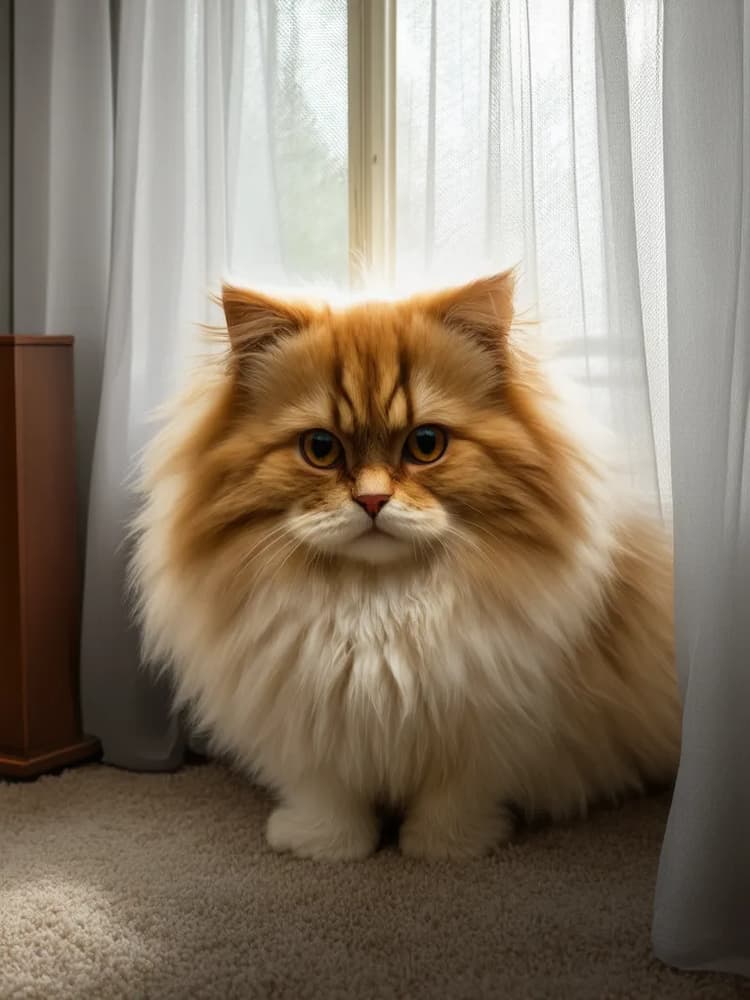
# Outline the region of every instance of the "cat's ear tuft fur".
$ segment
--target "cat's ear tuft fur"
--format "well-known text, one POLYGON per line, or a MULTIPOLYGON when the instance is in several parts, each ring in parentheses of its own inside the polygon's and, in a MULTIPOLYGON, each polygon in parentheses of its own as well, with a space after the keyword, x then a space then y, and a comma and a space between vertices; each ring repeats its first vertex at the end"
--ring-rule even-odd
POLYGON ((309 312, 301 305, 293 305, 259 292, 224 284, 222 288, 221 304, 223 308, 232 349, 241 354, 262 349, 280 338, 298 333, 310 320, 309 312))
POLYGON ((429 299, 428 310, 446 326, 475 337, 487 346, 496 346, 505 339, 513 321, 515 272, 511 269, 439 293, 429 299))

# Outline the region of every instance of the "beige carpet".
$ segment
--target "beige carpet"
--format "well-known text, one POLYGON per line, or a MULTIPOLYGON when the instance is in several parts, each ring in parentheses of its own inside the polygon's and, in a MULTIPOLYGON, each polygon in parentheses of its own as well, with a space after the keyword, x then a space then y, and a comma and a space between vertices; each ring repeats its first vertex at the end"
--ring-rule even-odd
POLYGON ((402 859, 392 846, 365 863, 328 866, 273 855, 263 843, 262 829, 270 801, 238 777, 215 765, 203 765, 172 775, 135 775, 95 765, 26 784, 0 784, 0 998, 72 998, 290 998, 523 998, 596 998, 712 998, 750 996, 748 984, 730 977, 676 973, 650 958, 649 927, 652 888, 668 802, 663 796, 597 814, 586 824, 526 833, 518 843, 477 864, 428 866, 402 859))

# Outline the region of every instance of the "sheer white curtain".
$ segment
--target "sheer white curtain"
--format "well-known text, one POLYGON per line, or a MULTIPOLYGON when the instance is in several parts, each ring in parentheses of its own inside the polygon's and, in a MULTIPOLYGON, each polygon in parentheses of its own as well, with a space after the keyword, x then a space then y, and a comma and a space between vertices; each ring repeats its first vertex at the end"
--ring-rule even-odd
POLYGON ((720 3, 670 3, 666 8, 664 109, 670 340, 670 372, 674 509, 677 660, 684 702, 683 754, 662 855, 656 896, 654 942, 657 955, 677 966, 750 972, 750 0, 724 0, 720 3))
POLYGON ((458 267, 474 272, 520 263, 520 306, 531 306, 556 346, 560 367, 584 385, 591 409, 617 432, 627 451, 626 461, 638 485, 670 506, 663 180, 661 148, 661 54, 662 6, 657 0, 570 0, 497 0, 469 5, 458 0, 399 0, 397 32, 397 181, 397 269, 424 270, 448 280, 458 267))
POLYGON ((77 0, 55 5, 46 0, 30 0, 14 7, 13 225, 13 330, 18 333, 72 333, 76 335, 75 358, 79 505, 81 533, 85 534, 86 499, 100 394, 110 261, 112 171, 112 89, 109 6, 77 0))

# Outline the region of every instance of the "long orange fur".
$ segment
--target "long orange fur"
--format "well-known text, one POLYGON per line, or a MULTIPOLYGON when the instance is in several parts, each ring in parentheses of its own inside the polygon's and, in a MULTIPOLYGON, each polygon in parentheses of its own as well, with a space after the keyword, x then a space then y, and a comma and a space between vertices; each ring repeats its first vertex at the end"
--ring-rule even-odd
POLYGON ((505 273, 464 286, 397 302, 367 302, 339 308, 226 287, 227 351, 199 370, 148 451, 133 566, 148 654, 172 672, 178 705, 187 705, 219 748, 277 790, 281 801, 268 822, 272 847, 324 859, 364 857, 377 845, 376 804, 402 809, 401 850, 422 857, 469 857, 487 850, 513 832, 510 807, 558 818, 582 813, 593 800, 618 797, 673 778, 679 751, 680 709, 673 666, 671 552, 666 532, 620 485, 587 420, 572 407, 535 354, 513 330, 513 276, 505 273), (342 442, 346 461, 332 470, 313 469, 300 454, 299 436, 311 428, 326 428, 342 442), (425 423, 445 428, 449 443, 440 461, 419 466, 404 457, 408 431, 425 423), (354 499, 369 482, 390 497, 377 533, 354 499))

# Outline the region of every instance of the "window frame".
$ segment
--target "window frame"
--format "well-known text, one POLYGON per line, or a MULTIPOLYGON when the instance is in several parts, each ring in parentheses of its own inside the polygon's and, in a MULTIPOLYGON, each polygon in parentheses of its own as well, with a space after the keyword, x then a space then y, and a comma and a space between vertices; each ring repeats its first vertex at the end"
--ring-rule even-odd
POLYGON ((358 289, 366 284, 390 284, 394 276, 396 224, 396 0, 348 0, 347 21, 348 51, 349 267, 350 285, 358 289))

